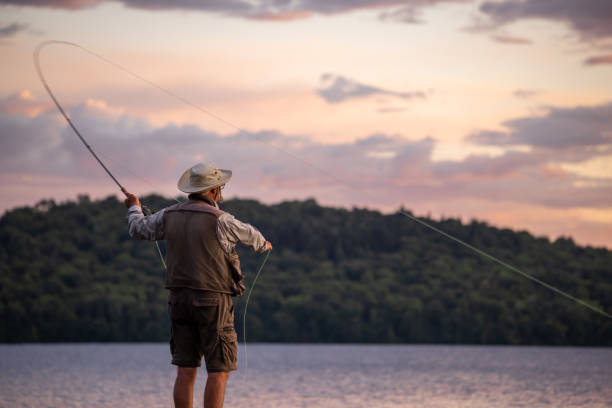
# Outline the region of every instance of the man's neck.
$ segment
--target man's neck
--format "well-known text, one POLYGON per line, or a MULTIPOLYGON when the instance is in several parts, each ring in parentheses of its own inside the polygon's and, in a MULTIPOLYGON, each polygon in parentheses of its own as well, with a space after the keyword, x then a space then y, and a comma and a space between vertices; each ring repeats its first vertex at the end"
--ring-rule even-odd
POLYGON ((202 201, 216 208, 218 208, 218 206, 216 202, 211 198, 207 195, 206 196, 202 195, 194 194, 190 194, 189 197, 190 200, 202 201))

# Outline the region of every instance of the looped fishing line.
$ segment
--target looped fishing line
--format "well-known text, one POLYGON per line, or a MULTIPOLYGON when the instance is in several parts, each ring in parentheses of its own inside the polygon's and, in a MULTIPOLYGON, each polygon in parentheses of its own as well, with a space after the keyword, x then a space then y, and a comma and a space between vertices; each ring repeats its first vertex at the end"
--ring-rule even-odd
MULTIPOLYGON (((243 133, 248 133, 239 126, 219 116, 168 90, 116 63, 79 45, 75 43, 63 41, 47 41, 40 44, 35 50, 35 63, 41 80, 60 111, 85 145, 118 185, 121 186, 87 144, 64 112, 46 84, 43 77, 38 64, 38 54, 44 46, 52 44, 61 44, 76 47, 95 57, 140 80, 195 109, 212 117, 243 133)), ((530 280, 599 314, 612 319, 612 315, 586 302, 515 267, 451 235, 401 210, 400 214, 446 237, 484 257, 502 266, 508 270, 530 280)), ((365 196, 374 197, 372 193, 363 190, 337 177, 333 174, 317 166, 286 150, 269 140, 260 140, 263 142, 327 176, 341 185, 351 190, 356 191, 365 196)), ((248 298, 245 307, 245 313, 248 305, 248 298)))

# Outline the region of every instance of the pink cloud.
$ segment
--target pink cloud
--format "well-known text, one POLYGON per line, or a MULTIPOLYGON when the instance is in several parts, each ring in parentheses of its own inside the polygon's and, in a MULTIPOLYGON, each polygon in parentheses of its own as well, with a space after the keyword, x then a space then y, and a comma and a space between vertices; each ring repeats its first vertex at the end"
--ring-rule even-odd
POLYGON ((17 93, 12 94, 0 100, 0 112, 3 112, 11 114, 21 114, 30 117, 34 117, 38 115, 42 112, 52 107, 51 103, 38 101, 30 92, 29 90, 23 90, 17 93))
POLYGON ((73 10, 92 7, 97 5, 101 3, 106 0, 2 0, 0 3, 12 5, 23 6, 43 7, 65 9, 73 10))
POLYGON ((281 13, 265 12, 260 13, 252 16, 253 19, 258 20, 277 22, 285 22, 303 19, 309 18, 312 14, 312 12, 304 10, 305 11, 294 11, 281 13))
POLYGON ((503 34, 495 34, 491 36, 492 40, 496 42, 505 44, 524 45, 529 45, 533 43, 530 39, 514 36, 503 34))
MULTIPOLYGON (((399 135, 376 134, 355 141, 335 144, 323 144, 307 137, 283 134, 275 131, 245 132, 222 136, 192 125, 155 127, 146 121, 119 113, 108 114, 100 102, 67 107, 73 121, 119 180, 133 191, 140 194, 153 191, 170 196, 177 195, 176 181, 182 172, 197 161, 213 161, 222 167, 234 169, 234 177, 226 192, 227 196, 253 197, 267 202, 315 197, 325 204, 393 209, 402 205, 425 213, 430 207, 446 214, 480 215, 478 209, 467 206, 470 201, 479 203, 480 209, 493 208, 503 203, 511 208, 528 205, 552 209, 558 212, 576 207, 601 208, 611 202, 612 179, 590 178, 559 170, 558 161, 572 161, 578 163, 594 156, 583 153, 572 157, 577 147, 572 144, 565 150, 535 149, 531 152, 510 152, 498 157, 472 156, 460 161, 432 161, 432 153, 437 143, 434 139, 408 140, 399 135)), ((7 208, 20 203, 33 203, 34 198, 67 197, 90 191, 97 195, 116 192, 116 187, 71 131, 55 112, 43 112, 32 118, 16 114, 0 113, 0 173, 2 181, 0 208, 7 208)), ((568 111, 564 118, 579 122, 585 117, 594 118, 597 108, 592 111, 568 111)), ((547 119, 556 120, 554 114, 547 119)))
POLYGON ((570 173, 566 170, 561 167, 555 165, 549 164, 547 165, 543 165, 541 168, 543 174, 551 178, 566 178, 570 177, 570 173))

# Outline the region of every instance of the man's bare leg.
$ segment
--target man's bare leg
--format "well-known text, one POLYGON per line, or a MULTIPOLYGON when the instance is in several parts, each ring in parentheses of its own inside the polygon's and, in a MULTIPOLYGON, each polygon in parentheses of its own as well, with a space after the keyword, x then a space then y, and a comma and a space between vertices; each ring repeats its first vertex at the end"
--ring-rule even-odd
POLYGON ((174 386, 174 390, 173 394, 174 402, 176 408, 192 408, 193 404, 193 391, 198 368, 196 367, 177 367, 177 374, 174 386))
POLYGON ((204 408, 223 408, 225 389, 230 372, 209 372, 207 378, 204 395, 204 408))

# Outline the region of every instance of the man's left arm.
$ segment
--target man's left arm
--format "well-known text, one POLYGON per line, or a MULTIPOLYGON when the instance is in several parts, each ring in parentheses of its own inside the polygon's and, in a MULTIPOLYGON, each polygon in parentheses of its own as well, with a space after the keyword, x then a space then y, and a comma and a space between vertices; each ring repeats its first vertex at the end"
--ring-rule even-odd
POLYGON ((239 242, 247 246, 251 246, 257 253, 261 253, 267 250, 271 250, 272 246, 256 228, 249 224, 239 221, 230 214, 226 213, 219 217, 217 231, 219 241, 226 252, 230 252, 234 249, 235 245, 239 242))

